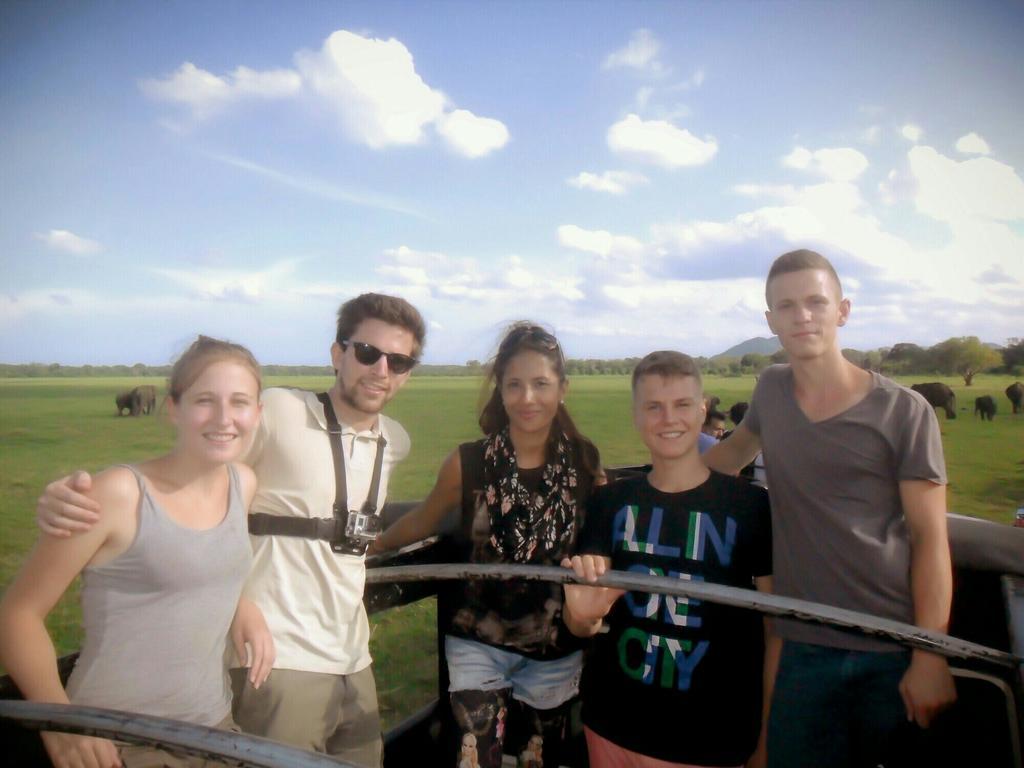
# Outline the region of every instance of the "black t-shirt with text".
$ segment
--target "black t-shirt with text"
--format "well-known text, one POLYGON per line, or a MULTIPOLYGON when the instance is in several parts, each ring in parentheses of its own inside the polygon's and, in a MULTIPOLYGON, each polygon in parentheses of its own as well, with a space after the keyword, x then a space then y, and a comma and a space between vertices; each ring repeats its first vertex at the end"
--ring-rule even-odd
MULTIPOLYGON (((757 612, 702 601, 629 591, 618 600, 605 620, 610 631, 598 635, 583 675, 583 722, 595 732, 624 748, 663 760, 713 766, 743 764, 757 744, 762 700, 763 622, 757 612)), ((651 486, 646 477, 628 479, 595 489, 580 538, 579 552, 610 557, 614 569, 753 589, 753 577, 771 575, 771 525, 767 492, 742 480, 712 472, 706 482, 686 492, 664 493, 651 486)))

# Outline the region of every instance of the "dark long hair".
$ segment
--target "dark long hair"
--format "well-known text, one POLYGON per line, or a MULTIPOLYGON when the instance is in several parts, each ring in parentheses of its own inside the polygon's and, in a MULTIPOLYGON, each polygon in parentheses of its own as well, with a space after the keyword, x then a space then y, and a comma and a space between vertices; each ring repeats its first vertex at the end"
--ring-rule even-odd
MULTIPOLYGON (((483 392, 487 399, 481 410, 479 424, 484 434, 489 437, 499 432, 510 423, 501 395, 501 384, 507 367, 512 358, 524 351, 537 352, 549 360, 561 384, 567 381, 564 354, 555 336, 541 326, 528 321, 518 321, 508 328, 488 369, 483 392)), ((601 474, 599 453, 594 443, 580 432, 570 415, 564 403, 559 403, 553 423, 567 438, 573 450, 576 466, 586 475, 587 487, 601 474)), ((549 443, 557 440, 557 431, 552 429, 549 435, 549 443)))

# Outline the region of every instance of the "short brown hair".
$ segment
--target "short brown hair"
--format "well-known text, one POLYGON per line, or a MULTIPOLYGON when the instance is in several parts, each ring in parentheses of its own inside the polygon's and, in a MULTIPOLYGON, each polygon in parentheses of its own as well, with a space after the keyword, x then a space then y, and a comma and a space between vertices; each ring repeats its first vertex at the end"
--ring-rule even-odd
POLYGON ((398 297, 375 293, 364 293, 342 304, 338 311, 336 340, 339 345, 349 339, 363 321, 367 319, 375 319, 403 328, 411 333, 414 339, 412 354, 413 358, 419 358, 425 341, 426 330, 424 321, 418 310, 406 300, 398 297))
POLYGON ((664 378, 683 377, 690 377, 694 378, 702 392, 702 378, 699 367, 691 357, 681 352, 666 350, 649 353, 639 361, 633 371, 631 385, 633 394, 635 395, 638 382, 642 377, 650 375, 657 375, 664 378))
POLYGON ((250 351, 244 346, 231 342, 200 335, 173 364, 168 381, 168 396, 172 402, 179 403, 182 395, 195 381, 209 365, 224 360, 235 362, 249 369, 256 381, 258 392, 262 387, 260 366, 250 351))
POLYGON ((804 270, 821 270, 830 275, 835 282, 840 298, 843 298, 841 282, 835 269, 829 260, 817 252, 807 249, 800 249, 788 252, 776 258, 771 266, 766 280, 765 295, 767 305, 771 310, 771 304, 769 294, 769 287, 773 279, 781 275, 804 270))

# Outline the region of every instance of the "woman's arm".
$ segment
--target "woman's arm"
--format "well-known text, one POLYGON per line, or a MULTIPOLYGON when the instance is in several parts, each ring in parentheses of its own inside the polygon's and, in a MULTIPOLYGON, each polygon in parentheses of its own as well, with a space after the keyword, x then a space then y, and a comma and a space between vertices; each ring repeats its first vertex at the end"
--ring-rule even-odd
MULTIPOLYGON (((258 689, 269 676, 276 658, 276 647, 262 611, 254 601, 241 595, 230 628, 230 635, 240 664, 249 670, 247 677, 251 685, 258 689)), ((257 490, 258 482, 255 473, 247 464, 234 464, 239 478, 243 502, 248 512, 257 490)))
POLYGON ((370 553, 378 553, 398 548, 429 537, 438 529, 449 510, 461 502, 462 494, 462 479, 461 462, 458 449, 455 449, 445 460, 440 469, 434 486, 425 501, 397 520, 374 541, 370 549, 370 553))
MULTIPOLYGON (((133 513, 138 500, 138 488, 130 471, 114 469, 96 476, 90 496, 110 512, 83 534, 67 538, 42 535, 19 574, 8 588, 0 605, 0 660, 27 700, 51 703, 69 703, 58 674, 55 650, 44 623, 46 617, 74 579, 88 563, 115 556, 119 547, 126 547, 132 532, 124 531, 125 505, 133 513)), ((52 760, 58 766, 74 764, 79 758, 87 764, 120 765, 116 750, 107 740, 44 732, 43 739, 52 760)))

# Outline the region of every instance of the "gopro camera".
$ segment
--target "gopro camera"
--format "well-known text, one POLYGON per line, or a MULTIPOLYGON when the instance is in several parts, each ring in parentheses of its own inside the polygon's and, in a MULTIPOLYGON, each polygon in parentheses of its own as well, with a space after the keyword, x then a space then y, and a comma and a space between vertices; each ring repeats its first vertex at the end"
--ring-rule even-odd
POLYGON ((346 521, 345 534, 348 539, 354 543, 365 547, 371 542, 378 538, 382 531, 382 525, 381 518, 374 514, 368 514, 356 511, 350 510, 346 521))

